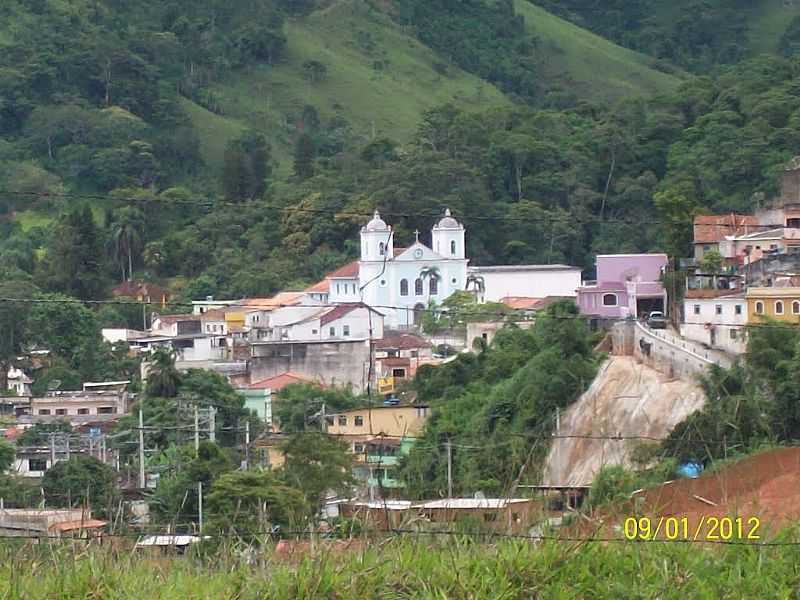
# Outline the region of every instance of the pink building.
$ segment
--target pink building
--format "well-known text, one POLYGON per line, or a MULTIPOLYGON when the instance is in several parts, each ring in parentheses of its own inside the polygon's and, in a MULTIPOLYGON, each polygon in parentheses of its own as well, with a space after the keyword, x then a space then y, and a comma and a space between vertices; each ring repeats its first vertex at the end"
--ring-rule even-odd
POLYGON ((586 281, 577 291, 578 306, 583 314, 600 317, 613 318, 642 317, 653 311, 664 311, 667 304, 666 292, 661 282, 662 274, 668 263, 667 254, 617 254, 615 255, 598 255, 596 260, 597 274, 597 281, 586 281))

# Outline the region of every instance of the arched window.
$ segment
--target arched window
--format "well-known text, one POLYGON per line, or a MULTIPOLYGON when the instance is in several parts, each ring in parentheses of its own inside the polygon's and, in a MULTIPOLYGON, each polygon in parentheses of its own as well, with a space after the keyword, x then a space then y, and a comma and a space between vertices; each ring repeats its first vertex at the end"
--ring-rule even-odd
POLYGON ((784 313, 784 303, 781 301, 776 301, 775 304, 775 314, 778 315, 783 315, 784 313))
POLYGON ((382 256, 385 254, 385 244, 382 242, 380 242, 379 245, 379 255, 382 256))
POLYGON ((419 296, 423 295, 423 283, 421 278, 417 278, 415 281, 415 295, 419 296))
POLYGON ((617 295, 610 293, 608 294, 604 294, 602 299, 603 303, 603 306, 612 307, 617 306, 617 295))
POLYGON ((450 242, 450 249, 451 255, 455 255, 456 253, 456 243, 454 240, 450 242))
POLYGON ((408 280, 403 278, 400 282, 400 295, 403 296, 408 296, 409 292, 408 280))
POLYGON ((755 304, 755 313, 761 315, 765 314, 764 313, 764 306, 763 302, 759 301, 758 300, 755 304))
POLYGON ((800 301, 793 301, 792 306, 792 313, 796 315, 800 314, 800 301))
POLYGON ((429 293, 431 296, 439 294, 438 293, 438 281, 436 278, 432 277, 429 282, 429 293))

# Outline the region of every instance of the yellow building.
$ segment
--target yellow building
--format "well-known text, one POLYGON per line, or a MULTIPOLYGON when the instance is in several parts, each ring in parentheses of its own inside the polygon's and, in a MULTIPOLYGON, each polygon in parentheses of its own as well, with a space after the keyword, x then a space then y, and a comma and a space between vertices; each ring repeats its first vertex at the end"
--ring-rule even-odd
POLYGON ((333 435, 370 435, 377 436, 382 435, 393 438, 400 438, 406 436, 414 436, 421 432, 429 413, 428 406, 412 405, 394 406, 378 405, 376 406, 350 410, 330 416, 327 433, 333 435))
POLYGON ((746 296, 748 315, 748 323, 757 323, 765 318, 770 318, 789 323, 800 324, 800 287, 752 287, 747 290, 746 296))

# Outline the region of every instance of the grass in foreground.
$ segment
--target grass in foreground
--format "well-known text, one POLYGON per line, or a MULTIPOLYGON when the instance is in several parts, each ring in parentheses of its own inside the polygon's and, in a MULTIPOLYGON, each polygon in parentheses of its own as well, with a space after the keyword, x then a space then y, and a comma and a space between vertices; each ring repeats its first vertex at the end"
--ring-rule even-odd
POLYGON ((7 545, 0 551, 0 598, 32 600, 50 598, 180 599, 331 598, 345 599, 390 598, 482 598, 505 599, 540 598, 681 598, 790 598, 797 588, 798 546, 757 547, 744 545, 712 547, 677 543, 541 543, 505 541, 495 545, 481 545, 457 539, 437 544, 423 538, 390 541, 371 546, 363 553, 327 553, 291 566, 268 559, 250 567, 230 554, 205 558, 142 558, 123 553, 115 557, 108 549, 80 550, 23 547, 13 550, 7 545))

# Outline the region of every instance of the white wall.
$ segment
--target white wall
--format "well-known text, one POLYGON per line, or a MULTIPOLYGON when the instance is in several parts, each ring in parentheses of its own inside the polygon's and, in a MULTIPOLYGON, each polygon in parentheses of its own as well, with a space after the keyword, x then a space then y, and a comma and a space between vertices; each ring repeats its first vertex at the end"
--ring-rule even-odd
POLYGON ((577 297, 577 291, 581 284, 581 269, 552 271, 532 269, 526 270, 500 271, 484 270, 477 268, 474 272, 484 278, 485 286, 484 300, 496 302, 507 296, 516 296, 538 298, 543 298, 551 296, 577 297))
POLYGON ((329 301, 332 303, 355 302, 360 301, 359 281, 357 277, 350 279, 330 279, 329 301))
POLYGON ((744 297, 734 298, 684 299, 684 321, 681 325, 681 335, 686 338, 734 354, 743 354, 746 349, 746 341, 747 305, 744 297), (695 307, 699 307, 699 315, 695 311, 695 307), (712 326, 706 329, 707 324, 712 326), (739 306, 739 314, 736 313, 739 306), (719 306, 720 315, 717 311, 719 306))

